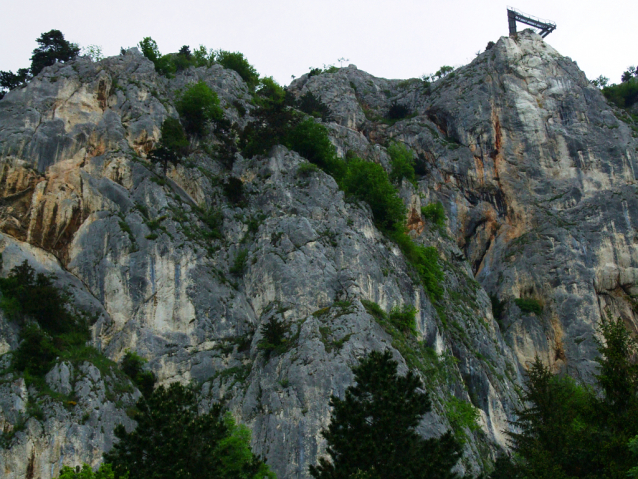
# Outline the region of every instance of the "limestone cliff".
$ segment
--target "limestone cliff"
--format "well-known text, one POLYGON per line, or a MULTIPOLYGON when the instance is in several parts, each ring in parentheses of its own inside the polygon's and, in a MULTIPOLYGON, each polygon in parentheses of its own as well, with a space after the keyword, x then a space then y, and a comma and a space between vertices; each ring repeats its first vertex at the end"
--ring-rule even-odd
MULTIPOLYGON (((445 299, 433 305, 396 246, 375 228, 368 206, 346 200, 333 179, 324 173, 299 174, 305 159, 279 145, 267 157, 237 158, 230 172, 210 154, 214 136, 191 145, 194 153, 165 177, 145 157, 159 139, 163 119, 177 116, 173 101, 184 86, 202 79, 219 95, 226 117, 242 127, 251 119, 250 91, 238 75, 219 66, 186 70, 170 80, 157 74, 151 63, 135 50, 95 63, 85 58, 47 68, 25 87, 8 93, 0 103, 0 249, 3 253, 3 275, 25 258, 39 271, 55 272, 59 286, 69 286, 78 305, 97 316, 92 332, 94 345, 115 362, 130 348, 145 358, 161 382, 197 383, 204 407, 220 400, 253 431, 253 447, 282 478, 308 477, 308 468, 326 448, 319 431, 330 422, 329 396, 342 394, 352 381, 351 366, 368 351, 391 348, 403 371, 412 366, 420 372, 434 399, 434 410, 420 425, 423 435, 438 435, 451 426, 467 438, 461 470, 478 471, 505 439, 527 362, 537 353, 550 364, 587 377, 593 370, 595 325, 604 313, 621 314, 634 329, 637 323, 633 295, 638 293, 636 162, 636 131, 623 122, 572 61, 561 56, 536 35, 525 31, 515 39, 505 37, 471 63, 426 88, 421 81, 380 80, 352 67, 295 80, 288 89, 297 97, 312 91, 332 110, 328 128, 340 156, 352 149, 364 158, 388 166, 387 139, 402 140, 418 154, 418 189, 404 181, 400 192, 410 210, 408 224, 417 242, 438 247, 445 274, 445 299), (363 300, 376 302, 385 310, 408 303, 418 308, 419 347, 407 346, 387 332, 364 307, 363 300), (291 327, 291 348, 269 358, 258 348, 260 325, 276 314, 291 327), (449 423, 450 412, 461 401, 480 408, 479 431, 449 423), (449 216, 444 232, 421 218, 420 206, 441 200, 449 216), (210 207, 222 211, 221 238, 211 238, 201 217, 210 207), (222 192, 230 177, 243 181, 244 202, 233 203, 222 192), (406 106, 414 114, 396 123, 380 121, 394 103, 406 106), (523 313, 514 299, 536 299, 543 305, 542 314, 523 313), (489 292, 506 307, 501 318, 493 318, 489 292), (232 266, 239 254, 247 255, 243 273, 232 266)), ((88 362, 77 368, 61 362, 46 376, 49 386, 77 399, 65 402, 39 397, 11 372, 0 378, 0 423, 9 439, 0 451, 0 467, 5 478, 54 478, 63 464, 97 463, 112 444, 114 424, 134 425, 125 412, 140 394, 113 370, 99 369, 88 362), (41 414, 30 415, 29 402, 43 405, 41 414)), ((7 353, 17 346, 16 326, 0 318, 0 353, 7 353)))

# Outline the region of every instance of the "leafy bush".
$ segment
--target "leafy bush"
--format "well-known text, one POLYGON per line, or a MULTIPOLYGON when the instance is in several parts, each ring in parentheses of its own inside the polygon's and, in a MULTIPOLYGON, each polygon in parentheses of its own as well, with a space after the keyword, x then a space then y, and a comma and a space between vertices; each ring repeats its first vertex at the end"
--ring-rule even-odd
POLYGON ((272 103, 283 103, 286 96, 286 90, 282 87, 271 77, 265 77, 259 80, 259 85, 256 92, 255 101, 256 104, 261 105, 272 103))
POLYGON ((466 428, 473 432, 477 431, 481 428, 478 423, 479 413, 477 408, 470 403, 453 396, 444 403, 445 415, 451 425, 457 440, 462 444, 467 440, 467 436, 464 430, 466 428))
POLYGON ((433 299, 437 300, 441 298, 443 294, 443 290, 440 284, 444 277, 438 261, 439 256, 436 248, 417 245, 403 230, 396 230, 390 233, 390 237, 397 243, 409 264, 414 267, 426 291, 430 294, 433 299))
POLYGON ((169 55, 162 55, 159 50, 156 42, 150 37, 146 37, 141 41, 139 42, 138 46, 144 56, 152 62, 153 62, 156 71, 162 75, 168 76, 170 77, 176 70, 174 63, 169 55))
POLYGON ((337 158, 335 147, 329 140, 327 128, 310 118, 308 118, 294 126, 285 139, 285 145, 298 153, 312 163, 318 166, 336 179, 341 178, 344 174, 345 166, 344 162, 337 158))
POLYGON ((431 203, 421 208, 421 212, 424 217, 429 221, 435 225, 439 227, 445 227, 445 223, 446 219, 445 210, 443 206, 439 201, 435 203, 431 203))
POLYGON ((268 355, 272 353, 280 354, 286 351, 288 344, 287 336, 290 328, 281 320, 274 316, 272 316, 263 324, 261 329, 262 337, 258 344, 259 349, 265 350, 268 355))
POLYGON ((223 118, 223 114, 217 94, 211 90, 209 86, 203 81, 199 82, 187 88, 175 105, 177 109, 187 132, 200 137, 204 135, 206 122, 210 122, 218 121, 223 118))
POLYGON ((416 320, 416 314, 418 310, 413 305, 404 305, 402 308, 394 307, 389 314, 389 320, 396 328, 406 333, 410 333, 415 336, 417 335, 416 320))
POLYGON ((362 305, 363 305, 367 312, 377 319, 379 321, 383 321, 387 320, 387 315, 385 311, 376 303, 368 300, 361 300, 362 305))
MULTIPOLYGON (((82 469, 78 465, 75 469, 68 466, 63 466, 60 472, 59 479, 115 479, 114 473, 110 464, 103 463, 95 473, 89 464, 83 464, 82 469)), ((128 473, 118 478, 119 479, 128 479, 128 473)))
POLYGON ((416 177, 414 168, 415 164, 414 153, 402 143, 394 142, 390 144, 387 150, 390 156, 392 169, 390 175, 391 180, 396 183, 400 183, 403 178, 407 179, 411 183, 416 187, 416 177))
POLYGON ((216 54, 216 61, 224 67, 236 71, 246 83, 250 89, 254 89, 259 84, 259 75, 256 70, 247 60, 242 53, 219 50, 216 54))
POLYGON ((435 73, 432 75, 437 79, 439 79, 444 77, 450 74, 454 71, 454 67, 444 65, 435 73))
POLYGON ((375 222, 381 230, 390 231, 403 222, 405 215, 405 208, 403 202, 390 182, 386 173, 381 165, 354 157, 348 161, 345 175, 342 181, 343 188, 346 193, 368 203, 372 211, 375 222))
POLYGON ((248 254, 248 250, 241 250, 236 254, 233 265, 228 271, 232 274, 241 277, 245 273, 246 267, 246 259, 248 254))
POLYGON ((0 291, 2 295, 0 306, 8 317, 21 325, 20 337, 21 341, 12 358, 12 367, 18 371, 23 371, 31 377, 40 378, 46 374, 58 357, 65 358, 84 348, 85 343, 90 339, 87 318, 72 311, 69 294, 60 290, 53 285, 53 277, 40 273, 36 275, 34 270, 25 259, 23 263, 11 269, 7 278, 0 278, 0 291))
POLYGON ((538 300, 531 298, 518 298, 513 300, 515 303, 523 313, 533 313, 537 315, 541 314, 543 310, 543 306, 538 300))
POLYGON ((185 70, 194 65, 195 60, 190 50, 190 46, 184 45, 177 54, 173 55, 173 62, 175 66, 176 71, 181 71, 185 70))
POLYGON ((119 440, 104 457, 106 463, 110 463, 118 479, 129 473, 129 479, 167 479, 184 478, 215 479, 220 478, 275 479, 275 476, 261 460, 253 455, 250 449, 250 431, 243 425, 237 425, 230 414, 221 415, 221 405, 214 405, 208 413, 199 414, 199 404, 194 392, 177 383, 173 383, 167 388, 160 386, 147 398, 139 399, 135 416, 137 427, 129 434, 121 424, 115 428, 115 435, 119 440))
POLYGON ((297 169, 297 174, 302 177, 306 177, 310 176, 314 173, 320 171, 320 168, 316 165, 312 163, 309 163, 305 162, 307 163, 302 163, 297 169))
POLYGON ((165 176, 166 174, 169 161, 175 165, 179 162, 181 157, 186 154, 188 147, 188 141, 179 120, 169 117, 164 120, 161 129, 161 136, 159 144, 149 153, 149 160, 162 164, 165 176))
POLYGON ((623 108, 629 108, 638 102, 638 78, 633 78, 619 84, 604 87, 602 91, 606 98, 617 106, 623 108))
POLYGON ((122 361, 120 368, 123 372, 131 378, 145 397, 149 397, 152 394, 156 379, 154 374, 150 371, 144 371, 144 366, 147 362, 147 360, 141 357, 134 352, 127 351, 122 361))
POLYGON ((20 334, 21 341, 19 347, 15 351, 12 358, 12 367, 19 371, 28 371, 28 373, 37 377, 42 377, 50 370, 56 359, 60 354, 60 350, 54 345, 52 336, 43 330, 38 325, 32 323, 24 327, 20 334))
POLYGON ((283 103, 272 103, 263 105, 253 111, 252 114, 255 119, 246 126, 240 136, 239 144, 242 149, 245 156, 250 157, 268 153, 276 144, 285 144, 290 131, 299 123, 300 119, 298 115, 283 103))
POLYGON ((223 224, 223 216, 220 210, 212 208, 207 209, 199 208, 196 210, 201 221, 208 227, 208 231, 203 236, 208 239, 221 239, 222 235, 220 230, 223 224))
POLYGON ((61 291, 53 285, 54 277, 43 273, 36 273, 26 260, 22 264, 12 268, 7 278, 0 278, 0 291, 2 295, 0 306, 10 318, 23 323, 28 319, 34 319, 46 331, 52 333, 62 333, 81 329, 86 326, 81 319, 70 311, 70 297, 68 293, 61 291))
POLYGON ((303 112, 314 117, 323 119, 321 121, 327 121, 330 117, 331 113, 328 107, 318 98, 312 92, 308 91, 304 95, 300 97, 297 103, 297 108, 303 112))

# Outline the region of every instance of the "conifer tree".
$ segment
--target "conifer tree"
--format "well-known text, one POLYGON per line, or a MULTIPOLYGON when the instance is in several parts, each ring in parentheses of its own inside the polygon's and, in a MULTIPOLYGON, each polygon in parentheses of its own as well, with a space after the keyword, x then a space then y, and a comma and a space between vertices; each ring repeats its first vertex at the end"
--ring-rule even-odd
POLYGON ((221 406, 215 406, 206 414, 198 414, 198 404, 194 392, 174 382, 167 388, 161 386, 155 390, 149 398, 141 398, 137 405, 138 413, 134 416, 138 426, 130 434, 120 425, 114 430, 119 441, 104 458, 106 463, 110 463, 117 479, 127 478, 134 479, 207 479, 230 478, 253 479, 277 479, 264 463, 250 451, 250 432, 244 425, 237 426, 230 415, 221 415, 221 406))
POLYGON ((353 369, 356 384, 346 390, 344 400, 332 395, 330 404, 333 408, 331 425, 322 433, 328 443, 327 451, 331 459, 321 458, 318 465, 310 467, 310 474, 317 479, 331 479, 357 477, 393 479, 445 479, 458 477, 451 470, 459 459, 460 447, 449 431, 438 439, 424 439, 415 431, 422 416, 431 410, 429 395, 421 390, 422 384, 418 376, 411 372, 404 376, 397 375, 397 362, 393 360, 390 351, 382 353, 372 352, 353 369))

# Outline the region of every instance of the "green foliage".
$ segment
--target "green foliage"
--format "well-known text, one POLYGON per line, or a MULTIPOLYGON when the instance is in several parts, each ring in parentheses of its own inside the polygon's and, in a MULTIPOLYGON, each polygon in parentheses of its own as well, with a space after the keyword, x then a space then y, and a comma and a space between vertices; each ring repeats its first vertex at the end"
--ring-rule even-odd
MULTIPOLYGON (((638 460, 638 436, 636 436, 630 440, 628 444, 628 447, 635 460, 638 460)), ((631 478, 638 478, 638 466, 633 467, 627 472, 627 476, 631 478)))
POLYGON ((18 69, 16 73, 9 71, 0 71, 0 98, 1 100, 7 90, 11 90, 27 83, 32 77, 28 68, 21 68, 23 69, 18 69))
POLYGON ((413 266, 426 290, 435 301, 443 297, 443 289, 440 284, 444 276, 438 261, 439 256, 438 251, 435 247, 427 247, 416 244, 403 230, 396 230, 390 233, 390 237, 397 243, 409 264, 413 266))
POLYGON ((422 386, 420 379, 411 371, 404 377, 397 375, 397 362, 393 360, 390 351, 382 353, 372 352, 354 368, 355 384, 346 390, 344 400, 332 395, 330 402, 332 409, 331 423, 322 433, 328 443, 327 452, 331 460, 320 458, 318 466, 310 466, 310 474, 317 479, 360 477, 437 478, 454 478, 459 476, 450 472, 460 457, 460 446, 449 432, 437 439, 424 439, 415 431, 423 415, 430 411, 431 407, 428 395, 420 390, 422 386))
POLYGON ((21 343, 13 355, 12 360, 12 367, 19 371, 27 371, 28 373, 37 377, 43 377, 52 367, 56 359, 60 354, 59 348, 54 345, 52 336, 40 328, 37 324, 31 323, 24 327, 20 334, 21 343))
POLYGON ((137 428, 128 434, 122 425, 116 426, 115 435, 119 440, 108 454, 104 456, 106 462, 112 465, 116 478, 124 478, 128 472, 130 479, 164 479, 187 478, 213 479, 229 477, 244 479, 258 479, 275 477, 265 464, 250 452, 250 434, 244 426, 237 426, 230 415, 222 416, 220 405, 215 405, 208 413, 199 415, 197 398, 194 392, 177 383, 173 383, 167 388, 161 386, 154 391, 150 397, 139 399, 135 416, 137 428))
POLYGON ((247 250, 241 250, 236 253, 233 265, 229 270, 230 273, 236 276, 241 277, 245 273, 246 269, 246 260, 248 252, 247 250))
POLYGON ((465 443, 467 436, 465 429, 468 429, 473 432, 480 430, 478 419, 480 416, 477 408, 470 403, 462 400, 452 395, 449 400, 445 401, 444 407, 445 411, 445 416, 451 424, 456 439, 461 443, 465 443))
POLYGON ((187 133, 200 137, 204 135, 205 131, 205 127, 208 122, 214 122, 223 119, 223 114, 217 94, 211 90, 209 86, 202 80, 197 83, 190 86, 185 90, 176 104, 176 106, 185 129, 187 133))
POLYGON ((448 75, 454 71, 454 67, 448 66, 449 65, 445 65, 441 67, 440 68, 437 72, 432 75, 432 77, 438 80, 439 79, 444 77, 448 75))
POLYGON ((204 238, 209 239, 222 239, 221 229, 223 222, 223 216, 221 211, 213 208, 203 209, 198 210, 200 220, 208 227, 208 231, 204 232, 204 238))
POLYGON ((80 51, 78 46, 65 40, 64 35, 58 30, 51 30, 42 34, 36 41, 39 45, 33 52, 31 59, 31 66, 30 70, 32 75, 36 76, 41 70, 47 66, 53 65, 56 61, 61 62, 67 62, 76 58, 80 51))
POLYGON ((608 86, 605 86, 602 91, 606 98, 615 105, 622 108, 629 108, 638 102, 638 77, 636 78, 632 78, 622 83, 608 86))
POLYGON ((176 68, 170 56, 171 55, 162 55, 159 50, 156 42, 150 37, 144 37, 142 41, 139 42, 138 46, 144 56, 152 62, 153 62, 156 71, 162 75, 169 76, 176 72, 176 68))
POLYGON ((391 183, 385 171, 381 165, 353 157, 348 161, 346 173, 341 183, 343 188, 346 193, 368 203, 372 211, 375 222, 379 228, 385 231, 390 231, 403 222, 405 215, 405 208, 402 200, 391 183))
POLYGON ((161 138, 159 144, 148 154, 151 161, 159 163, 163 165, 164 175, 166 175, 168 163, 170 162, 175 165, 179 162, 181 157, 186 154, 188 147, 188 141, 179 120, 169 117, 164 120, 161 129, 161 138))
MULTIPOLYGON (((87 464, 83 464, 82 469, 78 465, 75 469, 68 466, 65 466, 61 468, 59 479, 115 479, 115 475, 110 464, 106 464, 102 463, 98 470, 94 472, 92 468, 87 464)), ((128 479, 128 474, 122 475, 121 479, 128 479)))
POLYGON ((62 333, 72 331, 84 326, 81 320, 70 311, 70 296, 53 285, 54 277, 43 273, 36 273, 26 260, 22 264, 12 268, 7 278, 0 278, 0 291, 2 295, 0 306, 11 319, 24 323, 28 319, 33 319, 46 331, 52 333, 62 333))
POLYGON ((415 336, 417 335, 416 320, 416 314, 418 310, 413 305, 405 305, 402 307, 394 307, 389 314, 389 321, 398 329, 406 333, 410 333, 415 336))
POLYGON ((604 88, 604 87, 608 86, 609 80, 609 78, 602 75, 600 75, 600 76, 590 81, 591 84, 600 89, 604 88))
POLYGON ((199 47, 193 51, 193 60, 194 66, 199 67, 207 67, 211 65, 214 61, 214 52, 210 51, 210 53, 204 45, 199 45, 199 47))
POLYGON ((240 136, 239 144, 245 156, 249 157, 266 154, 277 144, 285 144, 291 130, 299 123, 300 119, 298 115, 283 103, 269 103, 253 110, 252 114, 255 119, 246 126, 240 136))
POLYGON ((259 84, 259 75, 253 66, 249 64, 249 63, 242 53, 219 50, 216 54, 216 61, 224 67, 236 71, 246 83, 250 89, 254 89, 259 84))
MULTIPOLYGON (((501 468, 515 470, 509 477, 570 478, 626 477, 634 472, 635 460, 632 450, 632 441, 638 434, 638 366, 635 361, 638 345, 626 329, 621 319, 613 320, 609 318, 601 322, 600 329, 601 338, 598 348, 600 355, 597 359, 599 369, 594 387, 584 387, 568 377, 552 375, 551 371, 537 358, 528 371, 528 377, 522 399, 524 406, 517 411, 517 419, 514 424, 518 432, 511 434, 516 460, 511 464, 501 463, 501 468)), ((506 477, 498 467, 491 478, 506 477)))
POLYGON ((262 326, 261 330, 262 338, 258 344, 259 349, 265 350, 268 356, 273 353, 280 354, 287 350, 289 341, 288 340, 289 327, 284 322, 275 316, 271 316, 262 326))
POLYGON ((255 101, 256 104, 261 105, 276 103, 283 103, 286 96, 286 90, 282 87, 271 77, 265 77, 259 80, 259 85, 256 92, 255 101))
POLYGON ((429 221, 437 227, 444 228, 446 219, 445 210, 441 202, 437 202, 435 203, 431 203, 421 208, 421 212, 425 219, 429 221))
POLYGON ((309 117, 294 126, 289 133, 285 136, 284 143, 288 148, 295 151, 312 163, 317 165, 323 170, 337 179, 343 176, 345 168, 344 162, 337 158, 335 148, 329 140, 327 128, 309 117))
POLYGON ((331 113, 328 107, 318 98, 312 92, 308 91, 304 95, 300 97, 297 103, 297 108, 301 111, 316 118, 320 118, 324 121, 328 121, 330 117, 331 113))
POLYGON ((144 371, 144 364, 146 364, 147 360, 141 357, 134 352, 127 351, 122 361, 120 368, 124 373, 130 377, 144 396, 148 397, 152 394, 156 379, 154 374, 150 371, 144 371))
POLYGON ((543 310, 543 306, 537 299, 531 298, 515 298, 514 302, 524 314, 533 313, 537 315, 541 314, 543 310))
POLYGON ((308 177, 317 172, 321 170, 320 169, 316 164, 305 162, 307 163, 302 163, 297 169, 297 174, 302 177, 308 177))
POLYGON ((387 320, 387 314, 378 304, 368 300, 361 300, 362 304, 368 313, 372 315, 377 321, 383 321, 387 320))
POLYGON ((239 205, 243 203, 245 199, 243 183, 241 179, 233 177, 228 177, 222 186, 224 193, 230 202, 236 205, 239 205))
POLYGON ((414 153, 402 143, 398 142, 392 142, 387 150, 391 160, 392 169, 390 175, 390 179, 394 182, 400 184, 401 180, 404 178, 416 187, 416 177, 414 168, 415 164, 414 153))

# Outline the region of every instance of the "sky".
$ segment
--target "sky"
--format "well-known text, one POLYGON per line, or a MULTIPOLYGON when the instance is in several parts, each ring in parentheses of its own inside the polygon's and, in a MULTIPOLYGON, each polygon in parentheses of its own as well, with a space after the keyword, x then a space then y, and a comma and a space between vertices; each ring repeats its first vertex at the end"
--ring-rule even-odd
MULTIPOLYGON (((143 37, 150 36, 156 41, 162 53, 177 52, 183 44, 194 48, 201 44, 209 48, 242 52, 262 76, 272 76, 282 85, 290 84, 291 78, 308 72, 310 67, 329 65, 352 64, 378 77, 405 79, 435 72, 442 65, 460 66, 469 63, 488 43, 508 34, 507 3, 499 1, 463 0, 268 0, 184 0, 180 2, 161 0, 111 0, 107 2, 90 0, 0 0, 0 70, 16 70, 30 65, 30 57, 40 34, 51 29, 61 30, 66 39, 82 46, 100 45, 105 56, 117 55, 122 47, 134 47, 143 37)), ((591 80, 602 74, 615 83, 628 66, 638 64, 638 1, 630 0, 508 0, 520 11, 556 22, 557 28, 545 40, 560 53, 574 59, 591 80)))

